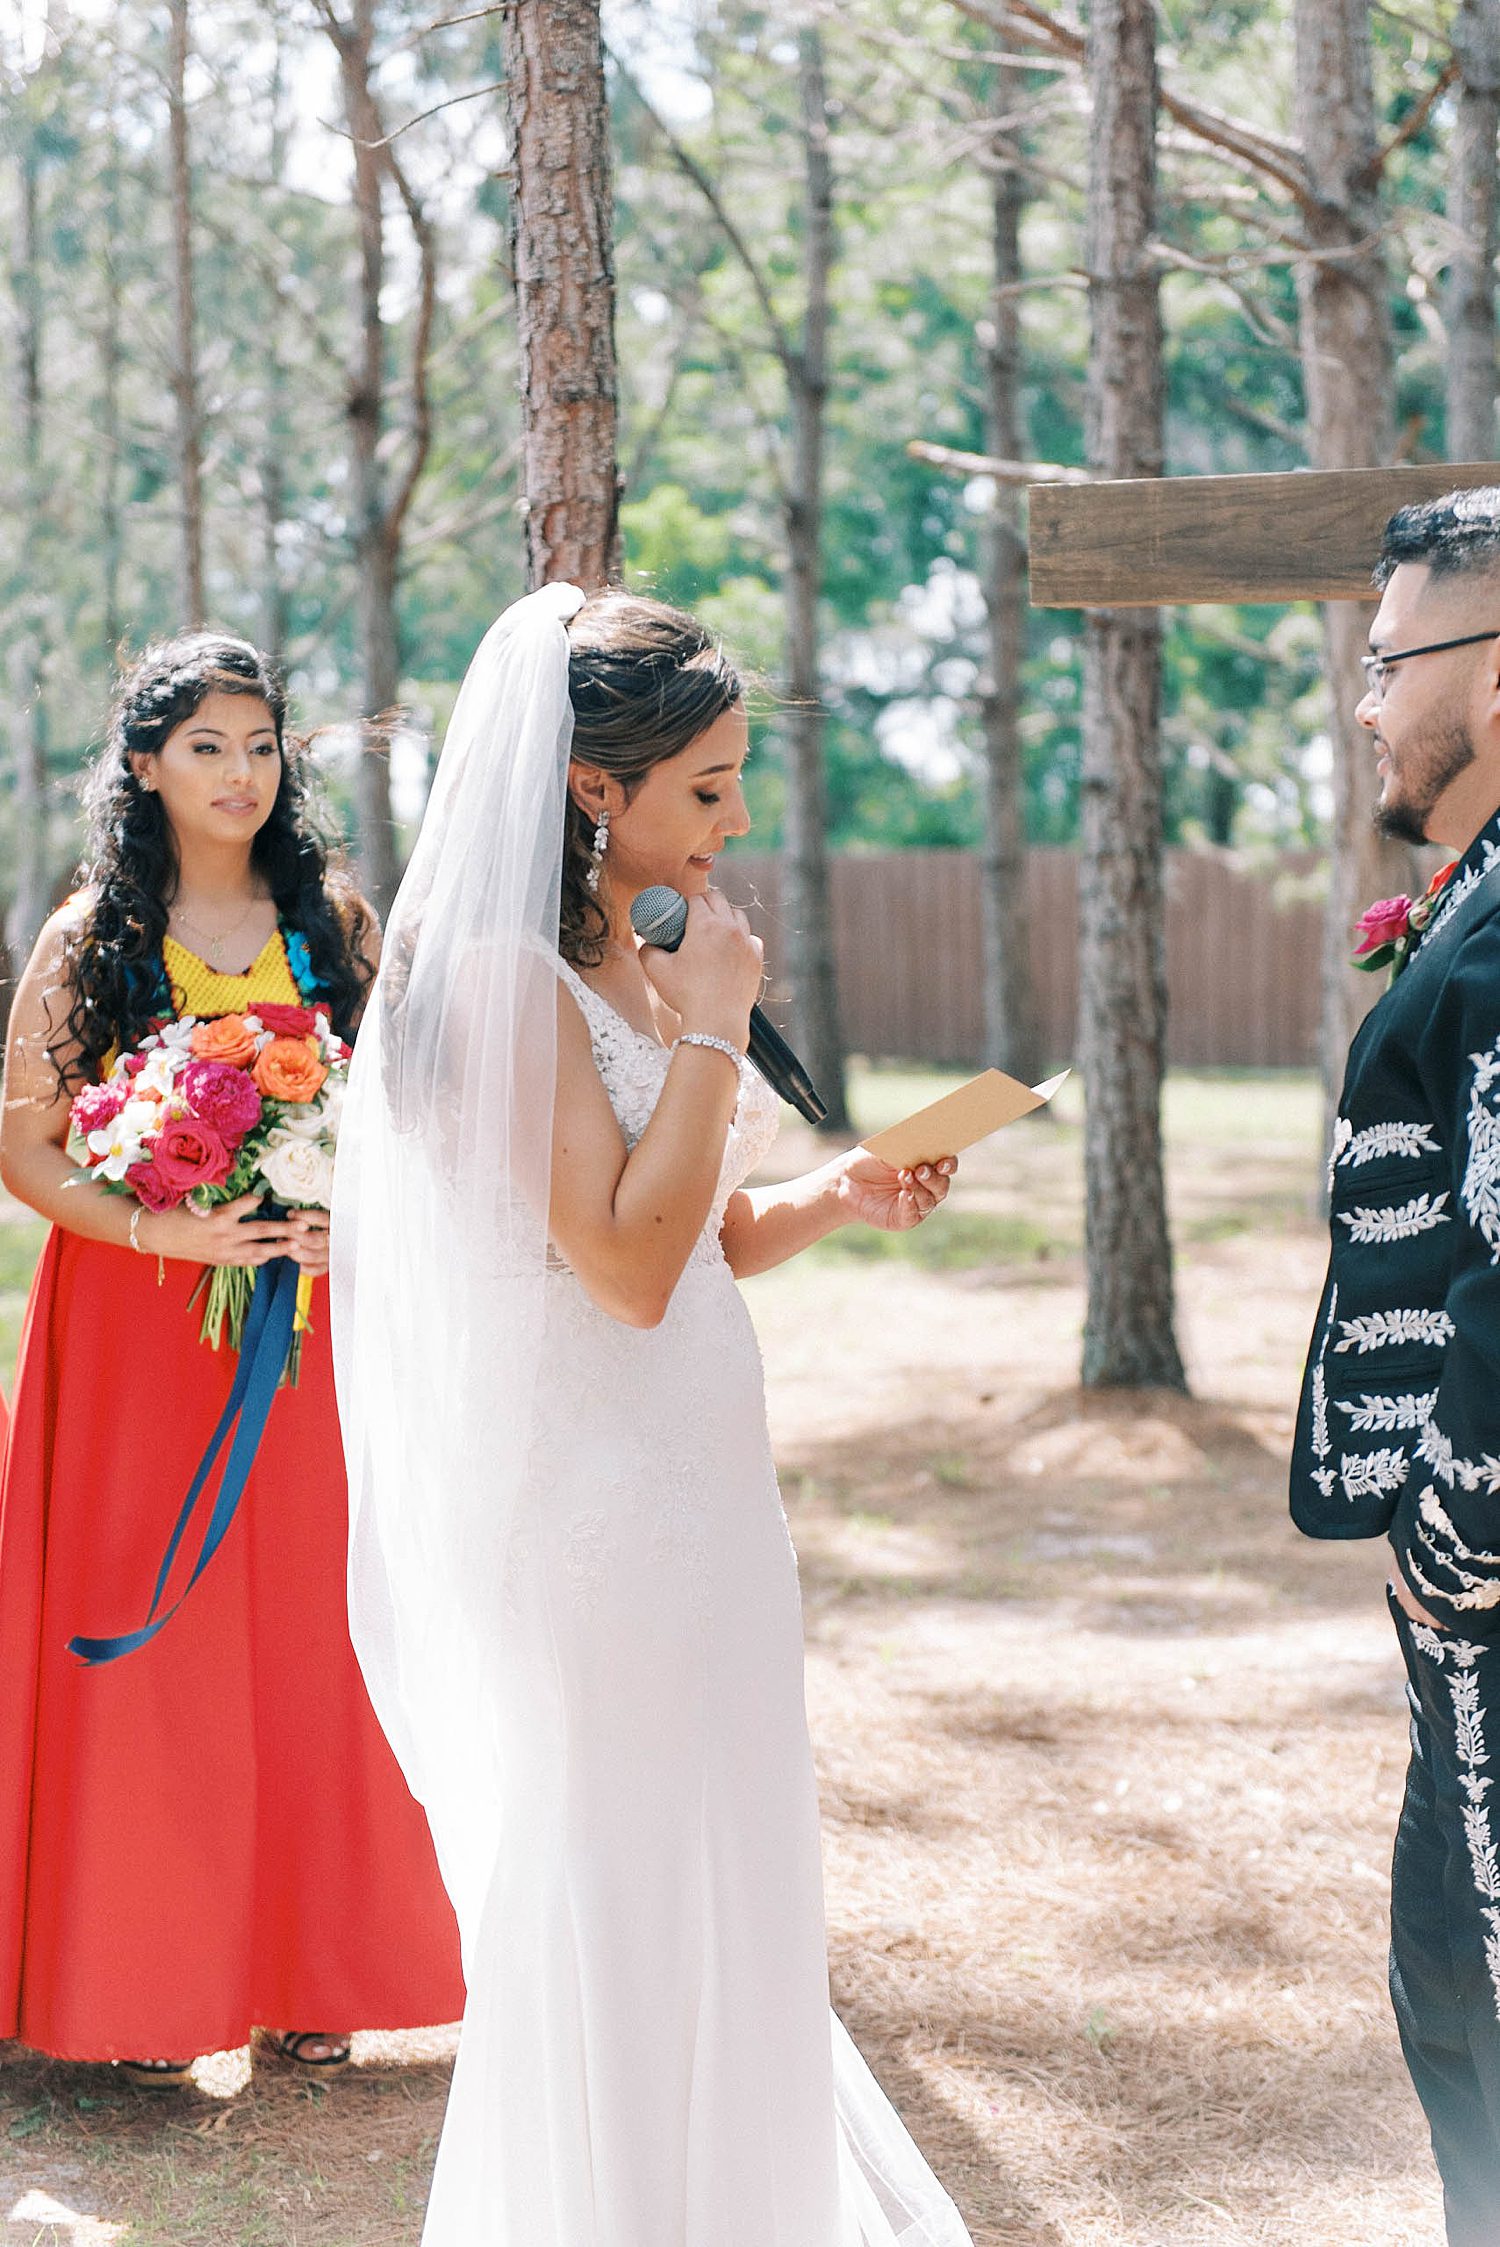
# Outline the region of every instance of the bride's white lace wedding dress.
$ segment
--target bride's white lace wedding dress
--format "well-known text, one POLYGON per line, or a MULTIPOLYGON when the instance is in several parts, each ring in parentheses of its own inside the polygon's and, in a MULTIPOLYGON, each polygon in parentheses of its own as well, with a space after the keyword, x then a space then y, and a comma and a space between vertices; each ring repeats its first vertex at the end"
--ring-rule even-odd
MULTIPOLYGON (((428 2247, 969 2247, 962 2223, 828 2007, 818 1811, 804 1709, 801 1617, 796 1565, 770 1457, 758 1344, 717 1238, 727 1202, 775 1138, 777 1101, 747 1065, 714 1206, 660 1327, 636 1331, 600 1312, 560 1262, 548 1271, 546 1348, 529 1467, 511 1542, 499 1647, 507 1831, 526 1838, 505 1852, 471 1964, 468 2020, 429 2209, 428 2247)), ((640 1138, 663 1086, 669 1055, 564 968, 626 1141, 640 1138)))

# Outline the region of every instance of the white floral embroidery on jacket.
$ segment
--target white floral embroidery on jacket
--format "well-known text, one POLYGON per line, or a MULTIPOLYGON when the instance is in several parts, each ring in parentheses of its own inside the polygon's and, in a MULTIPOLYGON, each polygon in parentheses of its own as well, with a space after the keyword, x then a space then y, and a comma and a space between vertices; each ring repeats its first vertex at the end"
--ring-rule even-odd
POLYGON ((1500 1458, 1487 1453, 1476 1463, 1455 1454, 1451 1439, 1442 1434, 1434 1421, 1429 1420, 1417 1443, 1416 1454, 1448 1488, 1458 1487, 1468 1494, 1484 1488, 1490 1496, 1500 1494, 1500 1458))
POLYGON ((1481 857, 1463 873, 1452 878, 1440 894, 1439 901, 1423 935, 1423 944, 1428 945, 1461 905, 1500 860, 1500 844, 1487 838, 1482 846, 1481 857))
POLYGON ((1400 1489, 1406 1478, 1409 1462, 1404 1450, 1390 1447, 1363 1454, 1343 1454, 1340 1461, 1340 1477, 1346 1498, 1352 1501, 1369 1496, 1383 1496, 1400 1489))
POLYGON ((1490 1051, 1469 1056, 1475 1072, 1470 1091, 1467 1125, 1468 1154, 1460 1195, 1469 1220, 1490 1248, 1492 1263, 1500 1263, 1500 1106, 1500 1095, 1495 1089, 1500 1076, 1500 1039, 1490 1051))
POLYGON ((1383 1348, 1402 1345, 1445 1346, 1455 1333, 1454 1322, 1445 1310, 1425 1308, 1396 1308, 1362 1315, 1339 1322, 1341 1338, 1335 1345, 1335 1355, 1353 1350, 1362 1355, 1383 1348))
POLYGON ((1451 1221, 1445 1206, 1451 1196, 1445 1191, 1435 1197, 1425 1192, 1396 1207, 1356 1208, 1353 1212, 1339 1213, 1339 1221, 1348 1227, 1353 1241, 1363 1244, 1389 1244, 1409 1238, 1451 1221))
POLYGON ((1336 1400, 1336 1409, 1350 1418, 1350 1433, 1407 1431, 1423 1429, 1436 1402, 1437 1390, 1425 1393, 1409 1392, 1396 1395, 1362 1394, 1357 1401, 1336 1400))
POLYGON ((1352 1135, 1336 1158, 1337 1167, 1353 1170, 1371 1161, 1397 1157, 1414 1157, 1425 1154, 1439 1154, 1441 1149, 1429 1125, 1423 1122, 1394 1120, 1373 1124, 1352 1135))

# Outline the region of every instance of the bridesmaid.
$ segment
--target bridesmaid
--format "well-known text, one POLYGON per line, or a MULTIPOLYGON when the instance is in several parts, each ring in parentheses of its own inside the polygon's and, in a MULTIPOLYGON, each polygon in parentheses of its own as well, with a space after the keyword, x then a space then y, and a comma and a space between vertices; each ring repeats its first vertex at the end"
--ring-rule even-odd
POLYGON ((181 2083, 195 2055, 243 2044, 260 2024, 292 2060, 328 2071, 346 2063, 353 2026, 391 2029, 456 2019, 463 2006, 456 1933, 423 1820, 374 1721, 349 1642, 345 1606, 346 1487, 327 1344, 327 1216, 260 1217, 253 1196, 201 1217, 186 1207, 155 1213, 75 1178, 65 1144, 69 1099, 157 1017, 320 1001, 344 1036, 353 1034, 377 960, 375 915, 328 865, 280 684, 252 646, 196 631, 151 648, 120 682, 107 741, 91 781, 88 881, 45 927, 17 991, 9 1036, 0 1153, 5 1188, 53 1222, 27 1308, 0 1493, 0 2033, 60 2058, 120 2062, 143 2085, 181 2083), (203 1345, 190 1296, 204 1264, 290 1256, 317 1281, 298 1388, 279 1390, 233 1529, 186 1604, 155 1641, 110 1666, 86 1670, 65 1649, 73 1633, 111 1633, 141 1622, 177 1510, 227 1396, 234 1360, 203 1345))

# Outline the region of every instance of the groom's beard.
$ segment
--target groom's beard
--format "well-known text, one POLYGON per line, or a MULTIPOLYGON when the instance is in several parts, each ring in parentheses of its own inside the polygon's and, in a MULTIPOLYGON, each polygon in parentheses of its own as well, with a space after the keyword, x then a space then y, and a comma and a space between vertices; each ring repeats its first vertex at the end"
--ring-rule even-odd
POLYGON ((1388 744, 1384 744, 1391 767, 1384 784, 1384 792, 1372 815, 1376 831, 1389 838, 1419 845, 1429 842, 1428 824, 1440 797, 1474 760, 1475 747, 1465 721, 1446 716, 1433 719, 1426 730, 1407 742, 1398 759, 1388 744))

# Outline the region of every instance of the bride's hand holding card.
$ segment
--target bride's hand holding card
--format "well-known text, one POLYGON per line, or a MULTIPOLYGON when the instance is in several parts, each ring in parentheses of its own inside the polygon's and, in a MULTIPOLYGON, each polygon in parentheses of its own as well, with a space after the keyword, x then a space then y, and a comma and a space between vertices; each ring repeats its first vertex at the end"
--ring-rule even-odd
POLYGON ((1071 1072, 1066 1070, 1033 1088, 992 1068, 899 1122, 864 1138, 865 1151, 898 1170, 911 1171, 956 1155, 1024 1115, 1049 1103, 1071 1072))
POLYGON ((902 1121, 870 1136, 841 1161, 840 1197, 847 1214, 885 1231, 908 1230, 930 1215, 946 1197, 960 1151, 1048 1102, 1066 1078, 1067 1071, 1036 1088, 1029 1087, 992 1069, 902 1121))

